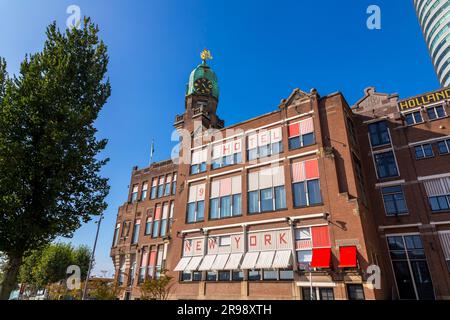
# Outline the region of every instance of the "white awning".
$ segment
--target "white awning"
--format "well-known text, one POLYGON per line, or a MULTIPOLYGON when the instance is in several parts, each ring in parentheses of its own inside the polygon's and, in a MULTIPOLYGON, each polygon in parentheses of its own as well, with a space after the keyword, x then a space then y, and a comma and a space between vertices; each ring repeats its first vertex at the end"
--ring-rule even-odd
POLYGON ((200 271, 207 271, 212 270, 211 268, 217 256, 218 255, 206 255, 203 260, 199 268, 197 269, 200 271))
POLYGON ((230 254, 218 254, 211 268, 211 270, 215 270, 213 271, 220 270, 224 270, 226 264, 230 256, 230 254))
POLYGON ((198 268, 203 258, 203 256, 194 256, 196 257, 192 257, 192 258, 188 264, 185 269, 185 271, 196 271, 198 268))
POLYGON ((291 267, 292 263, 292 251, 290 250, 285 250, 281 251, 277 251, 272 265, 272 268, 277 269, 283 269, 291 267))
POLYGON ((243 256, 243 253, 235 253, 231 254, 223 270, 235 270, 239 269, 239 266, 243 256))
POLYGON ((258 260, 259 252, 247 252, 241 265, 241 269, 245 270, 248 269, 254 269, 257 261, 258 260))
POLYGON ((182 257, 179 262, 175 268, 174 271, 184 271, 189 263, 192 257, 182 257))
POLYGON ((275 251, 262 251, 264 252, 260 252, 259 257, 256 263, 256 268, 259 269, 268 269, 272 268, 272 264, 274 260, 275 255, 275 251))

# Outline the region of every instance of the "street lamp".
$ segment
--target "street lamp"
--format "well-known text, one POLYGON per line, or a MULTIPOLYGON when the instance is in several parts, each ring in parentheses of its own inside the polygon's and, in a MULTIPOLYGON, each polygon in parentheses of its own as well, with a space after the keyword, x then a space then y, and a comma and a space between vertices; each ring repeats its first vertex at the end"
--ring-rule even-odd
POLYGON ((99 218, 100 219, 96 222, 97 224, 97 228, 96 235, 92 252, 89 264, 89 266, 85 282, 82 298, 82 300, 86 300, 88 283, 89 280, 95 254, 96 247, 99 233, 100 228, 102 219, 104 218, 102 213, 99 218))

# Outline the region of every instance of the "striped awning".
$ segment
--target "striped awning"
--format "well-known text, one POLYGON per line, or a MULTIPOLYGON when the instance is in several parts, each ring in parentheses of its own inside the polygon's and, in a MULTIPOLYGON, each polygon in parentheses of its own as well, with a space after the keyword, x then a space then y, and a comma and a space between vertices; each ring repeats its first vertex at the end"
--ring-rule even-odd
POLYGON ((283 269, 288 268, 292 266, 292 251, 290 250, 285 250, 281 251, 277 251, 272 265, 272 268, 277 269, 283 269))
POLYGON ((235 270, 239 269, 240 264, 243 256, 243 253, 232 253, 229 258, 223 270, 235 270))
POLYGON ((440 235, 439 236, 443 250, 446 260, 450 260, 450 232, 442 232, 438 234, 440 235))
POLYGON ((228 260, 230 256, 230 254, 218 254, 216 258, 210 269, 211 270, 217 271, 224 270, 228 260))
POLYGON ((194 256, 196 257, 192 257, 192 258, 189 262, 184 270, 185 271, 196 271, 198 268, 203 258, 203 256, 194 256))
POLYGON ((217 256, 218 255, 206 255, 203 259, 203 260, 199 268, 197 269, 200 271, 207 271, 212 270, 211 268, 217 256))
POLYGON ((192 257, 182 257, 179 262, 175 268, 174 271, 185 271, 186 268, 190 261, 192 257))
POLYGON ((276 252, 274 251, 264 251, 260 253, 255 267, 258 269, 268 269, 272 268, 272 266, 276 252))
POLYGON ((248 269, 255 269, 256 264, 259 256, 260 252, 247 252, 244 257, 244 259, 241 266, 241 269, 245 270, 248 269))

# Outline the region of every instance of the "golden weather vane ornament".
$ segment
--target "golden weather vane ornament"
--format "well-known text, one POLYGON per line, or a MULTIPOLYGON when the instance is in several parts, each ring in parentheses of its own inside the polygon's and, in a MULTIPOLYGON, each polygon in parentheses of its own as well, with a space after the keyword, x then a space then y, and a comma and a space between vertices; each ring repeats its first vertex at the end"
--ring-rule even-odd
POLYGON ((210 51, 205 48, 201 53, 200 55, 202 60, 205 65, 207 60, 212 60, 213 58, 210 51))

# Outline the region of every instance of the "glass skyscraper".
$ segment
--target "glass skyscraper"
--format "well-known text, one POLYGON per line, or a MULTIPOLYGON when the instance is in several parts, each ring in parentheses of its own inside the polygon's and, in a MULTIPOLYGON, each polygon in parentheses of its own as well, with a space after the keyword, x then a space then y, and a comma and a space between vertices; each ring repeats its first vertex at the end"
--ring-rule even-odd
POLYGON ((431 56, 434 67, 438 77, 439 81, 444 88, 450 85, 450 0, 413 0, 416 13, 420 23, 427 46, 431 56))

